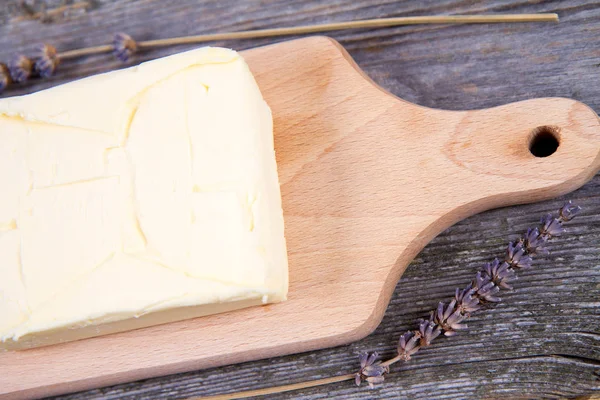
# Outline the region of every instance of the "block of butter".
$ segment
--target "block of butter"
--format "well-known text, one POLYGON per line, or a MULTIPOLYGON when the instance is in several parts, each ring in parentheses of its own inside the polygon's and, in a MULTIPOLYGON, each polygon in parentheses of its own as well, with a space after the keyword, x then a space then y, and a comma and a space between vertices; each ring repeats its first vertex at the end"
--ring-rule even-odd
POLYGON ((127 69, 98 75, 29 95, 0 100, 0 333, 0 348, 27 348, 73 340, 285 300, 288 286, 287 260, 280 192, 274 151, 271 114, 245 61, 233 50, 207 47, 152 61, 127 69))

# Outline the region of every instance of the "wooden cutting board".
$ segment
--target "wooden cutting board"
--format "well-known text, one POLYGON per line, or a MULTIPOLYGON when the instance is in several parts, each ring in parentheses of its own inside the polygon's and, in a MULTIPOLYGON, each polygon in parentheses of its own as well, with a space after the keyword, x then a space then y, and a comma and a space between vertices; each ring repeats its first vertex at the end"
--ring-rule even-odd
POLYGON ((397 282, 410 261, 436 235, 459 220, 487 209, 551 198, 579 188, 600 169, 600 122, 595 112, 582 103, 562 98, 535 99, 479 111, 444 111, 417 106, 389 94, 369 80, 337 42, 324 37, 311 37, 243 52, 274 115, 275 143, 283 201, 290 266, 290 294, 287 302, 26 351, 0 353, 0 399, 15 399, 53 395, 157 376, 333 346, 358 340, 373 331, 381 320, 397 282))

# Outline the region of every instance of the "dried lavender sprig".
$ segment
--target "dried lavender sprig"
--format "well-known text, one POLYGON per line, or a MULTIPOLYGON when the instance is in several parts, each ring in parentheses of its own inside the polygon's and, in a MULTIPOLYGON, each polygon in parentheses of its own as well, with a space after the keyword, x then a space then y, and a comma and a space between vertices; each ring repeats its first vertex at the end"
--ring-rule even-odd
POLYGON ((500 263, 499 259, 495 259, 494 261, 485 265, 483 273, 486 278, 490 280, 501 289, 512 289, 512 286, 507 283, 513 279, 514 279, 515 275, 514 271, 507 262, 500 263))
POLYGON ((21 55, 14 58, 9 64, 9 68, 12 80, 15 82, 20 83, 25 82, 32 75, 34 62, 29 58, 21 55))
POLYGON ((547 242, 547 238, 541 235, 538 227, 533 228, 529 228, 523 240, 523 243, 529 255, 548 254, 548 251, 545 246, 547 242))
POLYGON ((415 353, 419 350, 420 345, 419 344, 421 337, 420 332, 416 332, 408 331, 400 337, 397 351, 402 360, 407 361, 411 360, 411 355, 415 353))
POLYGON ((375 352, 370 354, 366 353, 360 353, 359 358, 361 368, 355 375, 355 382, 358 387, 361 383, 364 380, 368 382, 369 386, 373 387, 373 384, 383 382, 385 374, 389 372, 389 367, 381 364, 382 362, 376 361, 379 353, 375 352))
MULTIPOLYGON (((115 35, 113 43, 96 46, 64 51, 54 54, 55 58, 64 60, 78 57, 112 52, 120 61, 126 61, 140 48, 154 48, 175 45, 204 43, 209 41, 258 38, 304 34, 311 34, 339 30, 366 28, 378 28, 414 24, 451 24, 525 22, 558 22, 558 15, 551 13, 531 14, 484 15, 422 16, 417 16, 350 21, 284 28, 262 29, 256 30, 197 35, 135 42, 129 35, 122 33, 115 35)), ((32 67, 28 72, 21 67, 11 68, 11 74, 14 73, 12 82, 20 83, 27 81, 30 77, 33 66, 38 60, 30 60, 32 67)), ((38 76, 45 78, 54 74, 59 61, 52 60, 52 64, 47 64, 48 59, 44 60, 42 55, 39 68, 41 72, 38 76)), ((66 5, 51 12, 57 13, 69 8, 85 8, 89 5, 88 1, 78 6, 74 5, 66 5)), ((11 82, 5 81, 3 85, 0 79, 0 94, 11 82)), ((36 18, 44 15, 37 12, 36 18)))
POLYGON ((509 264, 511 268, 515 269, 523 268, 527 268, 531 267, 532 259, 527 253, 527 248, 523 244, 523 239, 521 239, 514 243, 509 243, 506 252, 505 262, 509 264))
POLYGON ((455 299, 457 303, 457 307, 461 312, 463 314, 468 316, 472 312, 479 310, 481 307, 479 299, 475 295, 475 291, 472 287, 468 287, 462 290, 457 288, 455 291, 455 299))
POLYGON ((55 72, 60 62, 60 58, 58 56, 56 48, 51 45, 45 44, 39 47, 38 56, 35 62, 34 67, 40 77, 45 78, 52 76, 55 72))
MULTIPOLYGON (((432 311, 429 320, 419 320, 419 330, 408 331, 401 335, 399 341, 397 349, 397 355, 393 358, 377 364, 376 379, 362 372, 365 364, 362 360, 371 360, 368 354, 361 355, 361 368, 355 376, 356 385, 360 385, 363 379, 368 381, 370 385, 383 382, 391 364, 401 361, 407 361, 423 347, 427 346, 440 335, 449 336, 455 335, 457 330, 466 329, 466 325, 462 323, 473 312, 480 310, 484 305, 501 301, 496 295, 501 289, 513 289, 508 283, 515 275, 516 270, 531 267, 534 255, 548 253, 544 247, 550 239, 565 232, 563 223, 571 220, 581 211, 581 207, 573 205, 570 200, 559 210, 557 218, 550 214, 542 218, 542 227, 530 228, 524 237, 517 241, 508 244, 504 262, 495 260, 485 265, 482 270, 477 272, 475 279, 464 289, 456 289, 454 298, 448 303, 440 302, 436 310, 432 311)), ((377 353, 373 353, 372 365, 377 357, 377 353)))
POLYGON ((419 324, 419 332, 420 338, 419 347, 425 347, 430 345, 433 340, 439 336, 442 332, 441 328, 432 321, 430 320, 421 320, 419 324))
POLYGON ((452 299, 449 304, 440 302, 436 311, 433 315, 433 322, 440 327, 445 336, 451 336, 455 335, 457 330, 466 329, 468 325, 460 323, 465 320, 467 316, 462 314, 459 308, 458 309, 456 299, 452 299))
POLYGON ((0 93, 9 85, 12 83, 12 79, 9 68, 6 64, 2 63, 0 63, 0 93))
POLYGON ((118 33, 114 36, 113 43, 113 53, 117 59, 123 62, 127 62, 132 55, 138 50, 138 46, 135 40, 130 36, 124 33, 118 33))
POLYGON ((571 220, 580 213, 582 209, 580 206, 574 205, 573 204, 571 200, 569 200, 559 211, 559 218, 558 218, 561 223, 570 221, 571 220))

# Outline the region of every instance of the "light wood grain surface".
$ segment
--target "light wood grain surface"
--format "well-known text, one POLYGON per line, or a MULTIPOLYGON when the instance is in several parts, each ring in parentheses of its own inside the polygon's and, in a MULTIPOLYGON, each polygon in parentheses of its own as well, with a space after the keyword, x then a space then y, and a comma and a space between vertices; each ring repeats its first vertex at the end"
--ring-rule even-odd
MULTIPOLYGON (((535 97, 566 96, 582 101, 599 110, 600 100, 593 85, 598 69, 594 18, 600 14, 592 3, 568 2, 540 4, 431 2, 422 8, 414 3, 331 2, 328 6, 317 2, 277 3, 227 2, 200 4, 182 1, 158 7, 156 2, 142 1, 134 2, 98 2, 87 13, 44 24, 37 22, 9 22, 16 8, 3 10, 0 14, 8 23, 2 26, 1 57, 20 49, 29 50, 42 36, 65 48, 102 43, 117 29, 146 38, 222 30, 258 28, 322 21, 431 13, 558 11, 563 23, 551 26, 457 27, 416 27, 344 33, 336 35, 373 80, 400 97, 426 106, 456 110, 487 107, 535 97), (142 22, 152 20, 151 26, 142 22)), ((472 329, 456 338, 441 341, 392 374, 385 385, 376 390, 357 389, 346 383, 280 396, 284 398, 374 397, 447 398, 514 396, 574 396, 598 389, 599 274, 598 177, 571 196, 583 204, 586 214, 574 224, 571 235, 556 244, 557 251, 540 262, 540 268, 525 274, 501 306, 472 318, 472 329)), ((428 246, 409 268, 396 289, 383 320, 374 334, 353 344, 332 349, 156 379, 74 395, 82 397, 115 398, 176 398, 291 382, 354 370, 356 351, 376 349, 391 354, 400 331, 413 326, 413 321, 452 293, 454 287, 467 282, 480 263, 501 254, 504 242, 537 220, 537 214, 558 207, 558 200, 526 206, 510 207, 478 215, 449 229, 428 246)), ((66 79, 115 68, 116 63, 97 58, 79 67, 64 65, 63 74, 49 82, 24 87, 10 94, 34 90, 66 79)), ((356 307, 341 308, 330 318, 336 322, 365 307, 372 295, 368 288, 356 293, 356 307)), ((226 44, 238 49, 267 43, 259 40, 226 44)), ((154 57, 177 50, 168 49, 139 57, 154 57)), ((445 205, 443 194, 435 199, 445 205)), ((556 176, 567 173, 559 167, 556 176)), ((532 172, 524 167, 525 176, 532 172)))

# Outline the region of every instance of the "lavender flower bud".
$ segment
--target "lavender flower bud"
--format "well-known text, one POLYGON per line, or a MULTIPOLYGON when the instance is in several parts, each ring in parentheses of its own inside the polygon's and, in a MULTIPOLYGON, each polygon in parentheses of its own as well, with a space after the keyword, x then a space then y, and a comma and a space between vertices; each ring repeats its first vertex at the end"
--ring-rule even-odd
POLYGON ((441 301, 439 304, 436 312, 434 315, 434 322, 441 327, 444 332, 444 336, 450 336, 454 335, 456 330, 465 329, 467 328, 467 325, 461 323, 466 317, 461 314, 459 310, 455 308, 456 304, 456 300, 454 299, 447 305, 441 301))
POLYGON ((42 78, 47 78, 53 75, 57 68, 60 62, 57 52, 56 48, 50 45, 44 44, 39 49, 39 54, 37 59, 35 63, 35 69, 42 78))
POLYGON ((130 56, 136 52, 138 48, 137 44, 132 38, 132 37, 124 33, 118 33, 114 36, 113 45, 113 52, 116 58, 123 62, 129 61, 130 56))
POLYGON ((419 325, 420 343, 419 342, 420 347, 429 346, 433 340, 441 334, 441 328, 432 321, 428 320, 422 320, 419 325))
POLYGON ((9 86, 12 81, 10 74, 10 71, 7 65, 3 63, 0 63, 0 93, 1 93, 9 86))
POLYGON ((386 366, 382 366, 380 362, 375 362, 378 357, 378 353, 376 352, 370 354, 364 353, 359 354, 360 367, 359 371, 355 375, 355 383, 359 387, 363 379, 367 381, 372 388, 374 383, 380 383, 384 381, 384 374, 388 373, 390 369, 386 366))
POLYGON ((357 372, 356 374, 355 372, 355 382, 356 386, 360 386, 360 385, 362 382, 362 378, 361 374, 357 372))
POLYGON ((530 268, 533 261, 531 257, 525 254, 525 249, 520 241, 515 244, 511 242, 508 246, 505 260, 511 267, 516 268, 530 268))
POLYGON ((559 217, 563 223, 569 221, 575 217, 581 211, 581 207, 573 205, 571 200, 569 200, 559 211, 559 217))
POLYGON ((407 361, 411 360, 411 355, 415 354, 419 349, 419 340, 422 336, 420 334, 416 335, 412 332, 408 331, 400 337, 397 349, 399 355, 402 360, 407 361))
POLYGON ((455 294, 455 299, 457 303, 459 311, 463 314, 467 315, 472 312, 479 310, 481 308, 480 303, 478 298, 473 297, 474 291, 471 287, 467 287, 466 289, 460 290, 457 287, 455 294))
POLYGON ((488 279, 496 285, 501 288, 506 289, 513 289, 507 282, 511 280, 514 276, 514 272, 506 262, 500 263, 498 259, 496 259, 491 263, 485 264, 484 270, 482 276, 488 279))
POLYGON ((473 288, 475 291, 475 295, 481 300, 489 302, 498 302, 502 300, 494 295, 499 292, 500 288, 488 279, 483 277, 481 272, 478 272, 475 278, 472 283, 473 288))
POLYGON ((33 70, 33 64, 32 60, 22 55, 20 55, 12 60, 9 65, 9 68, 12 80, 15 82, 20 83, 27 81, 31 75, 33 70))
POLYGON ((540 234, 539 230, 536 226, 535 228, 529 228, 525 237, 524 241, 524 245, 526 249, 528 254, 548 254, 548 250, 543 247, 546 245, 547 239, 540 234))
POLYGON ((554 218, 551 214, 549 214, 542 218, 542 222, 543 226, 540 232, 546 239, 562 234, 565 231, 559 219, 554 218))

